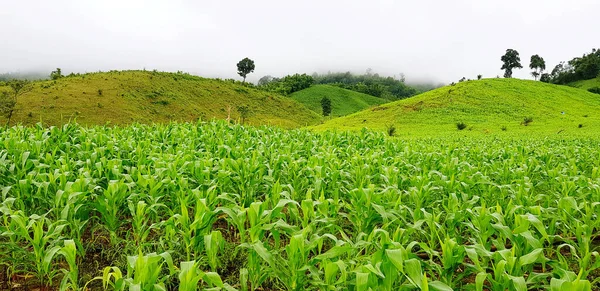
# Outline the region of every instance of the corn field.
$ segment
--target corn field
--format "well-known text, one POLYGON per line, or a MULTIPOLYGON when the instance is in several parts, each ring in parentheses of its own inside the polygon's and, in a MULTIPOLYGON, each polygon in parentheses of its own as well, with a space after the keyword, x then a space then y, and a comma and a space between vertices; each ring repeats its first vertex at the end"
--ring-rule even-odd
POLYGON ((598 139, 522 139, 471 138, 402 140, 365 130, 353 133, 314 133, 304 130, 288 131, 271 127, 251 128, 219 122, 134 126, 122 127, 82 127, 71 123, 60 127, 16 127, 0 130, 0 289, 27 290, 471 290, 600 290, 600 218, 600 155, 598 139))

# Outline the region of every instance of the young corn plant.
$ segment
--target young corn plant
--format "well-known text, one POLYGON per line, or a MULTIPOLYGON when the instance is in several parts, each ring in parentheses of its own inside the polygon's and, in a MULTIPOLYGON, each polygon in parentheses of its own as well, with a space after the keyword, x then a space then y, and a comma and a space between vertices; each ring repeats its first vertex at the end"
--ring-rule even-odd
POLYGON ((225 241, 220 231, 213 231, 209 234, 204 236, 204 246, 205 252, 209 262, 210 267, 213 272, 216 272, 218 267, 218 261, 219 253, 223 251, 224 247, 225 241))
POLYGON ((199 269, 199 264, 194 261, 181 262, 180 270, 178 275, 179 283, 178 291, 183 291, 210 290, 221 290, 234 291, 237 290, 228 284, 223 282, 220 276, 214 272, 204 272, 199 269), (206 284, 208 288, 204 289, 200 289, 200 285, 203 285, 206 284))
MULTIPOLYGON (((58 271, 53 269, 52 262, 56 254, 61 248, 57 244, 59 238, 66 225, 64 221, 51 222, 46 216, 32 215, 28 217, 24 216, 22 212, 19 211, 14 213, 10 216, 10 225, 8 231, 3 234, 17 237, 26 243, 26 247, 32 249, 32 253, 30 253, 30 257, 36 270, 35 274, 42 286, 52 285, 52 281, 58 271)), ((29 252, 25 249, 21 249, 22 252, 29 252)))
POLYGON ((63 256, 67 263, 69 268, 68 270, 64 269, 60 269, 63 273, 63 278, 60 285, 60 290, 68 290, 79 291, 79 283, 78 285, 79 275, 78 268, 76 259, 77 257, 77 248, 75 242, 72 240, 64 240, 64 246, 59 250, 58 254, 63 256))

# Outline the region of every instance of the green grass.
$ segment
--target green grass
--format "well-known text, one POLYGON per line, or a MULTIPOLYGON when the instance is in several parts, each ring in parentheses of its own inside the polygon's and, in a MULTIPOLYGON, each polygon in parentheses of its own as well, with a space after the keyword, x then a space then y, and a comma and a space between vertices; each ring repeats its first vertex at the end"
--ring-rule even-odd
POLYGON ((595 87, 600 87, 600 76, 596 77, 598 78, 587 80, 585 80, 574 82, 568 85, 579 88, 586 90, 595 87))
MULTIPOLYGON (((161 123, 173 121, 192 121, 198 119, 225 119, 228 115, 228 107, 231 106, 231 118, 236 119, 240 118, 237 106, 248 106, 252 112, 247 122, 254 125, 270 124, 288 128, 294 128, 316 123, 321 117, 289 98, 220 80, 200 78, 189 74, 142 71, 117 71, 104 73, 94 73, 54 80, 34 82, 32 90, 24 94, 18 99, 17 108, 12 124, 19 123, 30 125, 41 121, 48 125, 61 125, 72 119, 83 125, 145 123, 161 123)), ((0 87, 1 91, 9 88, 0 87)))
POLYGON ((447 86, 409 98, 359 112, 345 117, 334 119, 314 128, 318 130, 337 129, 357 130, 365 127, 382 130, 391 125, 396 126, 398 136, 430 136, 491 134, 510 135, 529 135, 533 134, 554 135, 558 133, 564 135, 594 135, 600 131, 600 96, 580 89, 525 80, 511 79, 485 79, 459 83, 453 86, 447 86), (460 122, 465 123, 468 127, 460 132, 455 125, 460 122), (527 126, 521 125, 525 117, 530 117, 534 120, 527 126))
POLYGON ((291 95, 291 98, 303 104, 310 109, 318 114, 322 114, 322 109, 320 101, 324 97, 328 97, 332 103, 332 111, 331 116, 334 117, 344 116, 350 114, 366 109, 370 107, 388 102, 388 100, 357 92, 329 85, 314 85, 309 88, 296 92, 291 95))

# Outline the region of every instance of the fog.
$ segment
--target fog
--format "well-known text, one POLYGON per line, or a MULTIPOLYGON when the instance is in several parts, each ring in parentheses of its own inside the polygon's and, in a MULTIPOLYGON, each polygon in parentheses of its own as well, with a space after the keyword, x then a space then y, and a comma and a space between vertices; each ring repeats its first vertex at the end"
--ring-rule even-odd
POLYGON ((50 71, 58 66, 65 72, 87 72, 117 69, 180 70, 208 77, 237 78, 236 63, 245 56, 255 60, 257 70, 247 78, 253 82, 265 75, 281 76, 292 73, 350 71, 362 73, 369 67, 376 73, 393 76, 405 73, 407 81, 453 82, 463 77, 474 78, 479 74, 488 77, 502 76, 500 57, 508 47, 519 51, 524 69, 515 71, 514 77, 530 79, 529 58, 534 53, 545 58, 548 70, 562 60, 568 60, 599 46, 598 0, 511 0, 495 1, 473 0, 423 0, 419 1, 365 0, 242 1, 238 0, 213 1, 171 0, 34 1, 28 0, 0 0, 0 6, 0 72, 50 71))

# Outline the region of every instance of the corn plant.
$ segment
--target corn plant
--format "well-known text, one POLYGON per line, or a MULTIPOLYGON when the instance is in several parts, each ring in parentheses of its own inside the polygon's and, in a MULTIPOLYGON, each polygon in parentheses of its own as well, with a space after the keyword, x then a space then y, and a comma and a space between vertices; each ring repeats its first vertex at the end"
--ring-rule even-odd
POLYGON ((78 281, 79 279, 78 274, 79 274, 76 260, 77 252, 76 245, 73 240, 65 240, 63 246, 58 253, 64 257, 68 265, 69 269, 67 270, 63 269, 63 278, 60 285, 60 290, 72 290, 76 291, 79 290, 79 286, 78 281))
MULTIPOLYGON (((56 253, 60 251, 61 247, 56 244, 65 226, 64 221, 51 222, 46 216, 32 215, 28 217, 24 216, 22 212, 15 212, 10 217, 10 225, 8 229, 3 235, 8 236, 13 236, 25 243, 26 248, 32 248, 32 254, 30 259, 35 267, 35 274, 40 282, 45 285, 51 285, 54 277, 57 271, 52 268, 52 262, 56 253)), ((23 252, 28 252, 24 249, 19 250, 23 252)))

